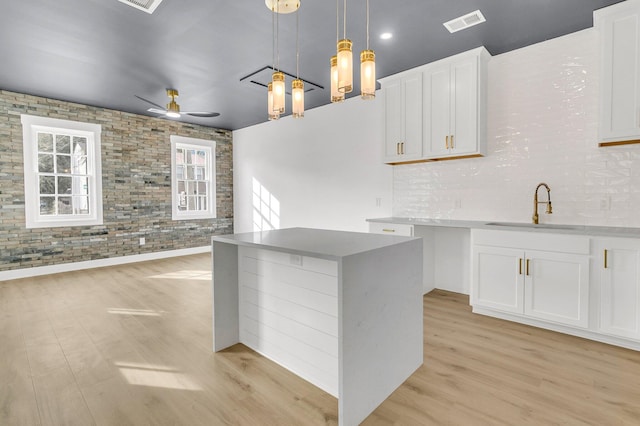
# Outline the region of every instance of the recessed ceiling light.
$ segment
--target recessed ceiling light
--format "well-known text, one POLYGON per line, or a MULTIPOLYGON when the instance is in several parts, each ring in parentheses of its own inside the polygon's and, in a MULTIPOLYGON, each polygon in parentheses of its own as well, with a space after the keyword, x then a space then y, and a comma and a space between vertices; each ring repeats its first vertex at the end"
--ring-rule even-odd
POLYGON ((391 39, 393 36, 393 34, 389 32, 385 32, 385 33, 380 34, 380 39, 385 40, 391 39))

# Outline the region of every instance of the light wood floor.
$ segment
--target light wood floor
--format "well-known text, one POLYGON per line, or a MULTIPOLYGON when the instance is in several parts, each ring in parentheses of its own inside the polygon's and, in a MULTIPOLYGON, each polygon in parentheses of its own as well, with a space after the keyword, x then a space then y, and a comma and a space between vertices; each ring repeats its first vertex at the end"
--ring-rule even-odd
MULTIPOLYGON (((0 425, 227 425, 313 425, 336 424, 337 400, 241 345, 220 353, 212 354, 210 255, 197 255, 171 259, 0 283, 0 425)), ((564 335, 472 314, 466 296, 436 290, 424 297, 425 345, 425 364, 363 423, 367 425, 508 425, 585 424, 602 425, 640 425, 640 353, 564 335)))

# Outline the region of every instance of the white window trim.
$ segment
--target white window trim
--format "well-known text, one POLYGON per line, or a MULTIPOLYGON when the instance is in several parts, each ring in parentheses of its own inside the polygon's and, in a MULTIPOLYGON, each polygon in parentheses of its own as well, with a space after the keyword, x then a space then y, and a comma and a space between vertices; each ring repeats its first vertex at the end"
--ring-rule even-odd
POLYGON ((35 228, 103 225, 101 153, 101 125, 22 114, 21 119, 23 131, 24 182, 25 186, 25 210, 26 228, 35 228), (40 215, 40 211, 38 199, 37 160, 37 147, 36 140, 37 132, 42 130, 49 131, 72 131, 77 134, 85 136, 93 142, 87 144, 87 159, 89 170, 93 171, 89 179, 89 191, 90 215, 84 216, 73 215, 52 217, 40 215))
POLYGON ((216 153, 216 142, 214 141, 187 137, 174 135, 170 135, 171 149, 171 186, 172 208, 172 220, 211 219, 218 217, 216 211, 217 207, 216 198, 217 198, 216 177, 216 163, 215 159, 216 153), (211 193, 207 200, 207 211, 202 212, 178 211, 178 205, 179 201, 177 191, 176 158, 176 150, 178 145, 188 148, 206 148, 210 150, 207 167, 208 173, 207 177, 210 183, 211 193))

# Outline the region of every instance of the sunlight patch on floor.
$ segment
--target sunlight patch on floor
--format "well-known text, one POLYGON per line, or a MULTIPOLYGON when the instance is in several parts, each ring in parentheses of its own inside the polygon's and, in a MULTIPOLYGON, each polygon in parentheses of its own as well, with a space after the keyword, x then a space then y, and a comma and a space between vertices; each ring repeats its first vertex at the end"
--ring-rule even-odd
POLYGON ((209 281, 212 279, 211 275, 211 271, 191 270, 182 270, 184 271, 179 271, 167 273, 159 275, 151 276, 148 278, 163 279, 177 279, 200 280, 204 280, 209 281))
POLYGON ((128 363, 124 363, 116 362, 116 365, 125 379, 130 385, 182 390, 197 391, 204 390, 195 380, 171 367, 150 364, 128 363))

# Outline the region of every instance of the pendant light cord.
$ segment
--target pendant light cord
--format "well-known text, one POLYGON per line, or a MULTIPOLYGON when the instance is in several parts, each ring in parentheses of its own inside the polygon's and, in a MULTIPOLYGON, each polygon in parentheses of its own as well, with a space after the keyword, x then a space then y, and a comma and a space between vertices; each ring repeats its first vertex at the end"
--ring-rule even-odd
POLYGON ((366 42, 367 50, 369 50, 369 0, 366 0, 366 42))
POLYGON ((296 79, 300 78, 299 77, 299 7, 296 11, 296 79))
POLYGON ((347 4, 347 0, 345 0, 343 1, 344 7, 344 11, 343 30, 343 39, 346 39, 346 24, 347 4))
POLYGON ((339 40, 339 0, 336 0, 336 44, 339 40))
POLYGON ((275 14, 273 6, 271 10, 272 12, 272 67, 275 71, 275 14))
POLYGON ((277 70, 280 71, 279 64, 279 0, 276 0, 276 56, 277 63, 276 61, 277 70))

